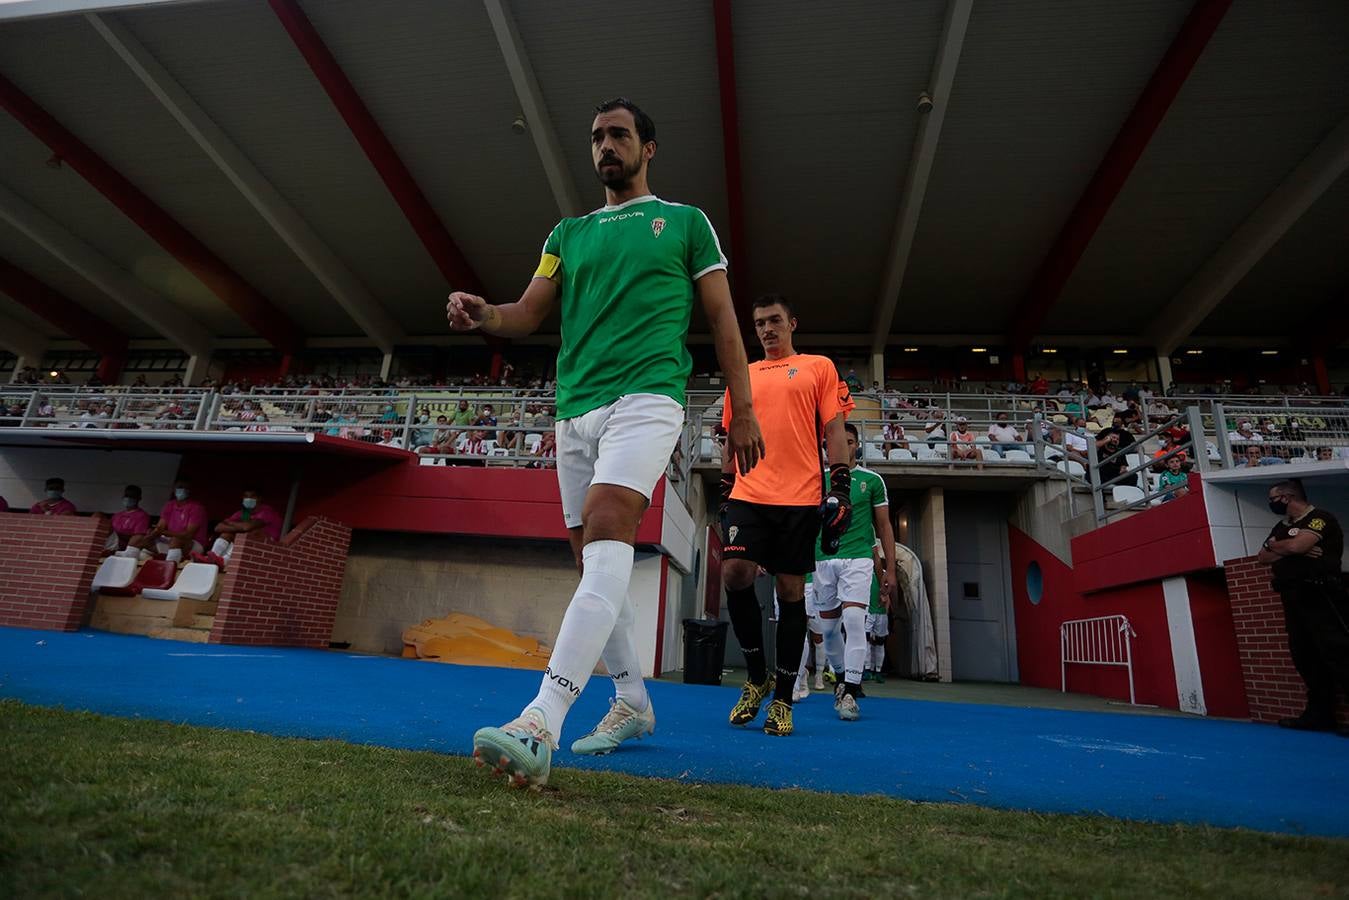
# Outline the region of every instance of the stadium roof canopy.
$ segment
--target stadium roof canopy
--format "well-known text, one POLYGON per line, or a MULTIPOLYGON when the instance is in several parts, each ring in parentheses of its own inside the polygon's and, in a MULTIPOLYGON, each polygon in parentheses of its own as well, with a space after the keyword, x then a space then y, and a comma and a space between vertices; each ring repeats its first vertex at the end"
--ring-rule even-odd
POLYGON ((1239 346, 1296 339, 1334 347, 1349 334, 1349 4, 1307 0, 1274 3, 1155 0, 918 0, 841 3, 470 0, 217 0, 104 3, 93 0, 0 0, 0 344, 23 356, 64 338, 97 349, 127 341, 203 354, 213 346, 393 346, 459 340, 445 336, 442 301, 451 283, 505 301, 518 295, 556 218, 601 205, 587 138, 594 103, 622 93, 655 118, 661 145, 650 177, 657 194, 704 207, 729 254, 740 303, 765 290, 789 294, 815 340, 860 347, 976 340, 1024 350, 1038 343, 1155 345, 1168 353, 1187 342, 1239 346))

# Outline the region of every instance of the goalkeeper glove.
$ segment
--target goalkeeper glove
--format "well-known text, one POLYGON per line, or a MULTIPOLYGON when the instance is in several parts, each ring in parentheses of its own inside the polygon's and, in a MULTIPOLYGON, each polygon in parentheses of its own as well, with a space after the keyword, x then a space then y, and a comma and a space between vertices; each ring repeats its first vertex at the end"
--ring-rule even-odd
POLYGON ((830 490, 821 507, 822 524, 821 529, 821 547, 825 554, 832 555, 838 553, 841 540, 849 526, 851 515, 851 468, 845 463, 837 463, 830 466, 830 490))

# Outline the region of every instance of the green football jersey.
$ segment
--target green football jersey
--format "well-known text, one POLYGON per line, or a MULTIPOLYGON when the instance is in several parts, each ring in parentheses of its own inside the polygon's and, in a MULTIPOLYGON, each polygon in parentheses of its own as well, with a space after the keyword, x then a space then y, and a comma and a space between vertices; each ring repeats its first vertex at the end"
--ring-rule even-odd
POLYGON ((557 359, 557 419, 575 418, 633 392, 666 395, 683 404, 692 362, 686 343, 694 296, 694 281, 712 271, 728 266, 710 222, 700 209, 647 195, 576 218, 563 219, 549 235, 537 275, 556 278, 560 286, 561 346, 557 359))
POLYGON ((872 512, 873 508, 888 505, 888 497, 883 480, 878 474, 859 465, 852 469, 850 494, 852 510, 850 525, 840 542, 839 553, 826 555, 817 539, 816 560, 835 558, 848 559, 872 559, 872 549, 876 539, 875 527, 872 512))
POLYGON ((880 579, 877 575, 873 574, 870 602, 868 613, 875 615, 885 614, 886 610, 882 604, 880 598, 880 579))

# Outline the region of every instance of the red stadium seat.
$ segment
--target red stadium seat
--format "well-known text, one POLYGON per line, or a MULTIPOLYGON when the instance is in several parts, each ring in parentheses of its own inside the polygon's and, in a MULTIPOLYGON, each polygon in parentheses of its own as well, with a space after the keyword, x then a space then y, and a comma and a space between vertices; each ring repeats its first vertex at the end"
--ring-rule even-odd
POLYGON ((170 588, 173 584, 177 569, 176 564, 163 560, 150 560, 144 564, 130 584, 122 588, 105 587, 100 592, 104 594, 114 596, 136 596, 145 588, 161 590, 170 588))

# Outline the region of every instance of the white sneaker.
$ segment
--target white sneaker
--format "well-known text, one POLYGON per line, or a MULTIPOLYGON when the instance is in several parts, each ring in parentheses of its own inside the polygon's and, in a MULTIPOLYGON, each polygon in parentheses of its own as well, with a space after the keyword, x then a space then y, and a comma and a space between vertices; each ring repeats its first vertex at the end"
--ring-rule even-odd
POLYGON ((840 719, 844 721, 854 721, 858 719, 860 714, 857 702, 853 695, 844 693, 835 705, 840 719))
POLYGON ((610 710, 591 732, 573 742, 571 749, 573 753, 585 755, 601 755, 610 753, 626 740, 654 733, 655 719, 653 706, 649 700, 646 711, 639 713, 622 699, 614 698, 610 700, 610 710))
POLYGON ((822 691, 825 689, 822 669, 817 669, 814 680, 814 690, 818 691, 822 691))
POLYGON ((810 689, 806 678, 798 678, 793 687, 792 698, 793 703, 797 703, 807 698, 810 694, 810 689))

